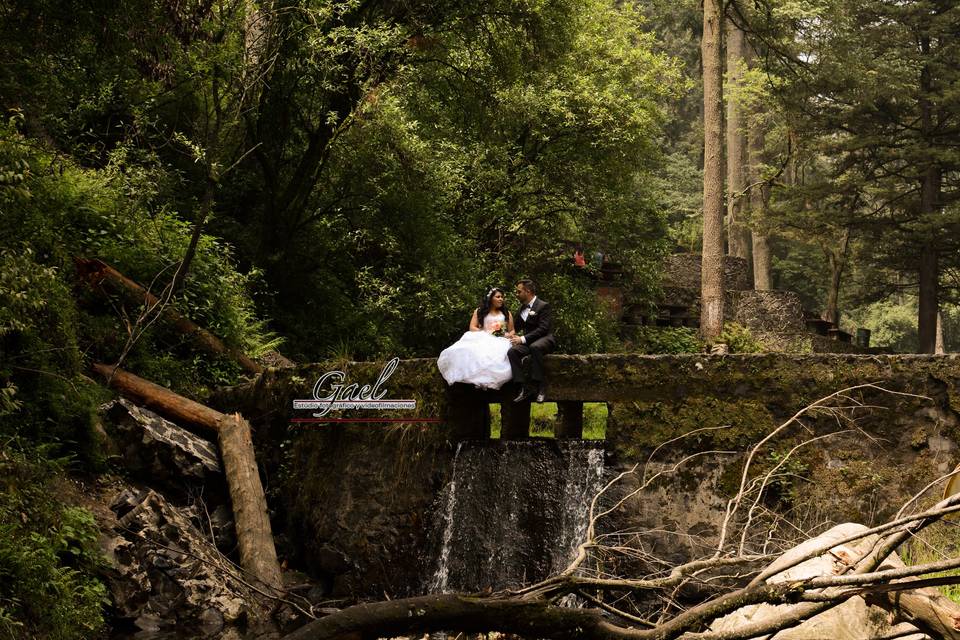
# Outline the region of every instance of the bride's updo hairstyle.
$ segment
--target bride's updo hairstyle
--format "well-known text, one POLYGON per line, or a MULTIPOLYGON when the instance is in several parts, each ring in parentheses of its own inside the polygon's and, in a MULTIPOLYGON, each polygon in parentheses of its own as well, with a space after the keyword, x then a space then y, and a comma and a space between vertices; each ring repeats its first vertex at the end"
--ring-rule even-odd
POLYGON ((479 304, 477 316, 478 323, 482 328, 485 316, 492 310, 492 299, 496 292, 500 292, 504 297, 504 302, 501 311, 504 315, 505 321, 509 318, 509 314, 506 303, 507 298, 504 289, 499 287, 493 287, 486 292, 479 304))

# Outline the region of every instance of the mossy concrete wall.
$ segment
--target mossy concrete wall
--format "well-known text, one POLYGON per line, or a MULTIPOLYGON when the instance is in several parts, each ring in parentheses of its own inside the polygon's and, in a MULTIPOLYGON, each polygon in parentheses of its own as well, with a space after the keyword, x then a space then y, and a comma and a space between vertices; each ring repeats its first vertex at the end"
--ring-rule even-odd
MULTIPOLYGON (((809 403, 844 388, 871 382, 880 387, 857 390, 845 403, 870 406, 851 409, 855 422, 839 422, 836 414, 811 415, 774 442, 758 456, 758 468, 767 469, 791 447, 812 436, 844 431, 801 449, 762 506, 786 512, 808 527, 852 519, 869 524, 896 511, 904 498, 957 465, 960 434, 960 359, 953 356, 754 355, 734 356, 647 356, 621 354, 576 356, 558 355, 548 357, 549 401, 607 401, 610 410, 607 432, 608 474, 614 474, 639 464, 638 473, 623 480, 612 498, 638 487, 642 474, 667 469, 684 457, 701 453, 664 480, 628 500, 623 511, 605 527, 640 535, 651 552, 662 557, 683 556, 714 539, 725 503, 736 487, 745 449, 809 403), (662 447, 664 443, 692 430, 711 428, 662 447)), ((270 370, 250 384, 223 390, 212 401, 220 409, 239 410, 252 422, 282 555, 326 582, 332 596, 392 596, 416 592, 432 568, 440 513, 438 498, 450 475, 457 440, 477 436, 484 422, 473 413, 486 402, 509 401, 510 392, 478 395, 468 389, 448 389, 431 359, 403 361, 388 383, 389 398, 416 398, 417 411, 381 412, 382 418, 441 418, 440 423, 291 425, 292 399, 308 397, 319 375, 342 368, 350 381, 373 382, 384 363, 321 363, 284 370, 270 370)))
MULTIPOLYGON (((622 471, 639 462, 638 474, 626 478, 615 494, 622 497, 638 487, 642 478, 668 469, 693 454, 700 454, 630 500, 607 528, 636 532, 649 552, 668 557, 698 553, 717 539, 726 504, 739 485, 746 450, 806 406, 843 388, 874 384, 848 392, 831 405, 844 409, 808 413, 757 453, 752 478, 769 470, 793 448, 816 437, 824 438, 799 447, 758 506, 785 515, 803 531, 815 531, 839 522, 854 521, 870 525, 892 516, 909 497, 936 478, 952 470, 958 462, 960 387, 960 359, 953 356, 861 356, 839 355, 792 356, 774 355, 656 358, 646 363, 645 389, 622 390, 619 396, 633 395, 631 399, 612 403, 606 438, 614 462, 611 471, 622 471), (686 433, 691 436, 660 446, 686 433)), ((753 533, 761 537, 769 534, 774 518, 763 517, 753 533)), ((790 532, 784 530, 772 534, 773 540, 790 532)))
MULTIPOLYGON (((328 371, 343 370, 347 382, 374 383, 386 363, 326 362, 285 369, 270 369, 252 383, 221 390, 210 402, 222 410, 240 410, 252 423, 261 471, 265 478, 279 554, 318 579, 331 597, 400 596, 417 591, 432 544, 434 501, 449 478, 457 436, 448 423, 384 423, 292 424, 291 418, 309 416, 311 411, 293 411, 293 399, 309 399, 317 379, 328 371)), ((444 418, 448 409, 445 386, 433 360, 403 360, 386 384, 388 399, 416 399, 416 410, 352 411, 330 413, 330 417, 399 419, 397 418, 444 418)))

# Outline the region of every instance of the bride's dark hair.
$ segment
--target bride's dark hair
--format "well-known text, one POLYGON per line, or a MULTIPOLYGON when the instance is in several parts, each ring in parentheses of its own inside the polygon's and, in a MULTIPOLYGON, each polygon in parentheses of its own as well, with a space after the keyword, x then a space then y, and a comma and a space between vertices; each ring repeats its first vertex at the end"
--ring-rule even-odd
POLYGON ((496 292, 500 292, 504 297, 504 302, 501 310, 504 315, 504 322, 508 322, 510 315, 506 303, 506 294, 503 288, 497 287, 493 287, 486 292, 481 300, 477 311, 478 324, 482 329, 485 316, 491 311, 492 299, 496 292))

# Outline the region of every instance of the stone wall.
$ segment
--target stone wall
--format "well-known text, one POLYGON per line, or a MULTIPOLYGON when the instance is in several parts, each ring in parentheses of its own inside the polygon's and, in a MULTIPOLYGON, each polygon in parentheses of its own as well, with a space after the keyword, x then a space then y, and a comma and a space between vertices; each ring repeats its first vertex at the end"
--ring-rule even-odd
MULTIPOLYGON (((374 383, 385 363, 345 363, 329 362, 284 369, 270 369, 251 384, 221 390, 210 403, 222 410, 240 410, 251 422, 261 470, 265 479, 279 554, 320 581, 332 597, 407 596, 423 579, 424 552, 437 546, 430 538, 435 530, 433 503, 450 476, 455 444, 459 437, 452 422, 403 424, 291 424, 291 417, 310 415, 303 411, 293 412, 292 400, 309 398, 317 378, 330 370, 343 370, 348 382, 374 383)), ((447 418, 446 388, 433 360, 404 360, 387 382, 388 398, 417 400, 416 411, 376 411, 376 415, 385 419, 402 417, 447 418)), ((364 417, 363 411, 337 412, 340 417, 364 417)))
MULTIPOLYGON (((872 382, 878 386, 851 391, 841 405, 864 405, 846 412, 852 422, 823 411, 802 419, 758 453, 755 470, 765 473, 793 447, 816 436, 835 434, 798 450, 784 475, 760 506, 786 513, 806 530, 820 530, 832 524, 851 521, 872 525, 894 514, 907 498, 958 464, 960 361, 953 357, 915 356, 804 356, 758 355, 714 358, 673 358, 648 364, 647 388, 628 401, 612 402, 606 441, 617 471, 647 461, 656 446, 697 429, 712 428, 659 449, 647 469, 647 475, 670 468, 680 460, 698 452, 730 451, 734 454, 705 454, 681 466, 675 474, 627 501, 624 510, 607 525, 617 530, 650 531, 643 543, 655 555, 680 557, 702 551, 698 546, 716 541, 727 500, 737 491, 746 449, 813 401, 845 388, 872 382)), ((625 495, 638 486, 638 476, 628 477, 615 495, 625 495)))
MULTIPOLYGON (((664 288, 686 289, 696 291, 700 291, 701 269, 701 254, 685 253, 670 255, 664 260, 662 282, 664 288)), ((746 259, 732 256, 724 256, 723 260, 724 268, 724 282, 726 290, 751 290, 750 267, 746 259)))
MULTIPOLYGON (((876 408, 855 410, 856 423, 839 424, 835 415, 816 416, 789 430, 760 455, 757 468, 765 468, 801 440, 833 430, 852 429, 801 449, 767 507, 787 510, 810 526, 852 520, 870 524, 896 510, 905 497, 958 464, 960 360, 954 356, 756 355, 730 356, 649 356, 621 355, 549 356, 549 401, 607 401, 610 410, 606 447, 610 475, 649 461, 648 472, 664 469, 692 453, 720 450, 734 453, 700 455, 666 480, 628 500, 623 511, 606 525, 608 530, 655 531, 647 542, 658 555, 681 558, 716 535, 722 508, 739 480, 739 466, 747 447, 807 404, 843 388, 870 382, 882 387, 858 390, 850 398, 876 408), (691 430, 712 428, 658 449, 660 445, 691 430)), ((256 383, 225 390, 214 400, 219 409, 241 410, 252 422, 277 532, 281 532, 281 554, 325 582, 331 596, 396 596, 417 591, 437 544, 438 497, 449 478, 457 440, 482 434, 483 416, 475 413, 484 403, 508 400, 510 392, 478 395, 467 389, 447 389, 432 359, 403 361, 388 385, 390 398, 417 398, 417 411, 380 414, 386 417, 439 417, 440 423, 290 425, 292 399, 308 397, 316 377, 338 365, 327 363, 265 373, 256 383)), ((351 380, 372 382, 383 363, 349 363, 343 367, 351 380)), ((623 495, 639 482, 636 476, 627 478, 611 497, 623 495)))

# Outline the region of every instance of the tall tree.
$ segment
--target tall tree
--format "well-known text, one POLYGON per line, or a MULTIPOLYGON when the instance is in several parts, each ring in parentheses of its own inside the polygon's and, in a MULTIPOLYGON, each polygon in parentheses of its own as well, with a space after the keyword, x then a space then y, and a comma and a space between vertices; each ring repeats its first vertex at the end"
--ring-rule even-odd
MULTIPOLYGON (((747 152, 747 137, 744 98, 740 91, 747 58, 747 36, 733 17, 728 14, 725 21, 726 51, 726 84, 723 95, 726 102, 727 231, 728 239, 728 251, 731 256, 750 259, 750 238, 749 229, 744 223, 747 199, 746 167, 748 163, 747 152)), ((727 12, 735 11, 736 3, 731 1, 727 6, 727 12)))
POLYGON ((893 3, 835 0, 819 3, 778 2, 752 16, 775 53, 766 61, 781 79, 782 104, 808 146, 833 161, 834 190, 837 194, 859 192, 863 195, 855 230, 874 247, 869 260, 892 271, 916 274, 912 282, 920 300, 917 321, 921 352, 934 352, 936 339, 936 318, 941 292, 941 273, 956 254, 959 224, 955 206, 960 164, 955 153, 955 135, 960 126, 960 105, 954 95, 960 56, 955 37, 960 29, 960 12, 947 0, 909 0, 893 3))
MULTIPOLYGON (((751 238, 751 253, 754 289, 758 291, 767 291, 772 289, 770 230, 770 223, 768 214, 770 195, 770 182, 765 174, 767 162, 766 146, 767 106, 760 99, 754 98, 750 104, 748 120, 748 163, 747 178, 749 189, 749 223, 751 238)), ((753 69, 757 61, 756 50, 749 43, 746 51, 748 68, 753 69)))
POLYGON ((703 0, 703 33, 701 41, 701 52, 703 64, 704 144, 703 189, 703 232, 701 276, 701 306, 700 333, 703 340, 712 341, 722 332, 724 307, 723 238, 723 161, 722 157, 723 133, 722 71, 723 67, 722 42, 723 17, 721 0, 703 0))

